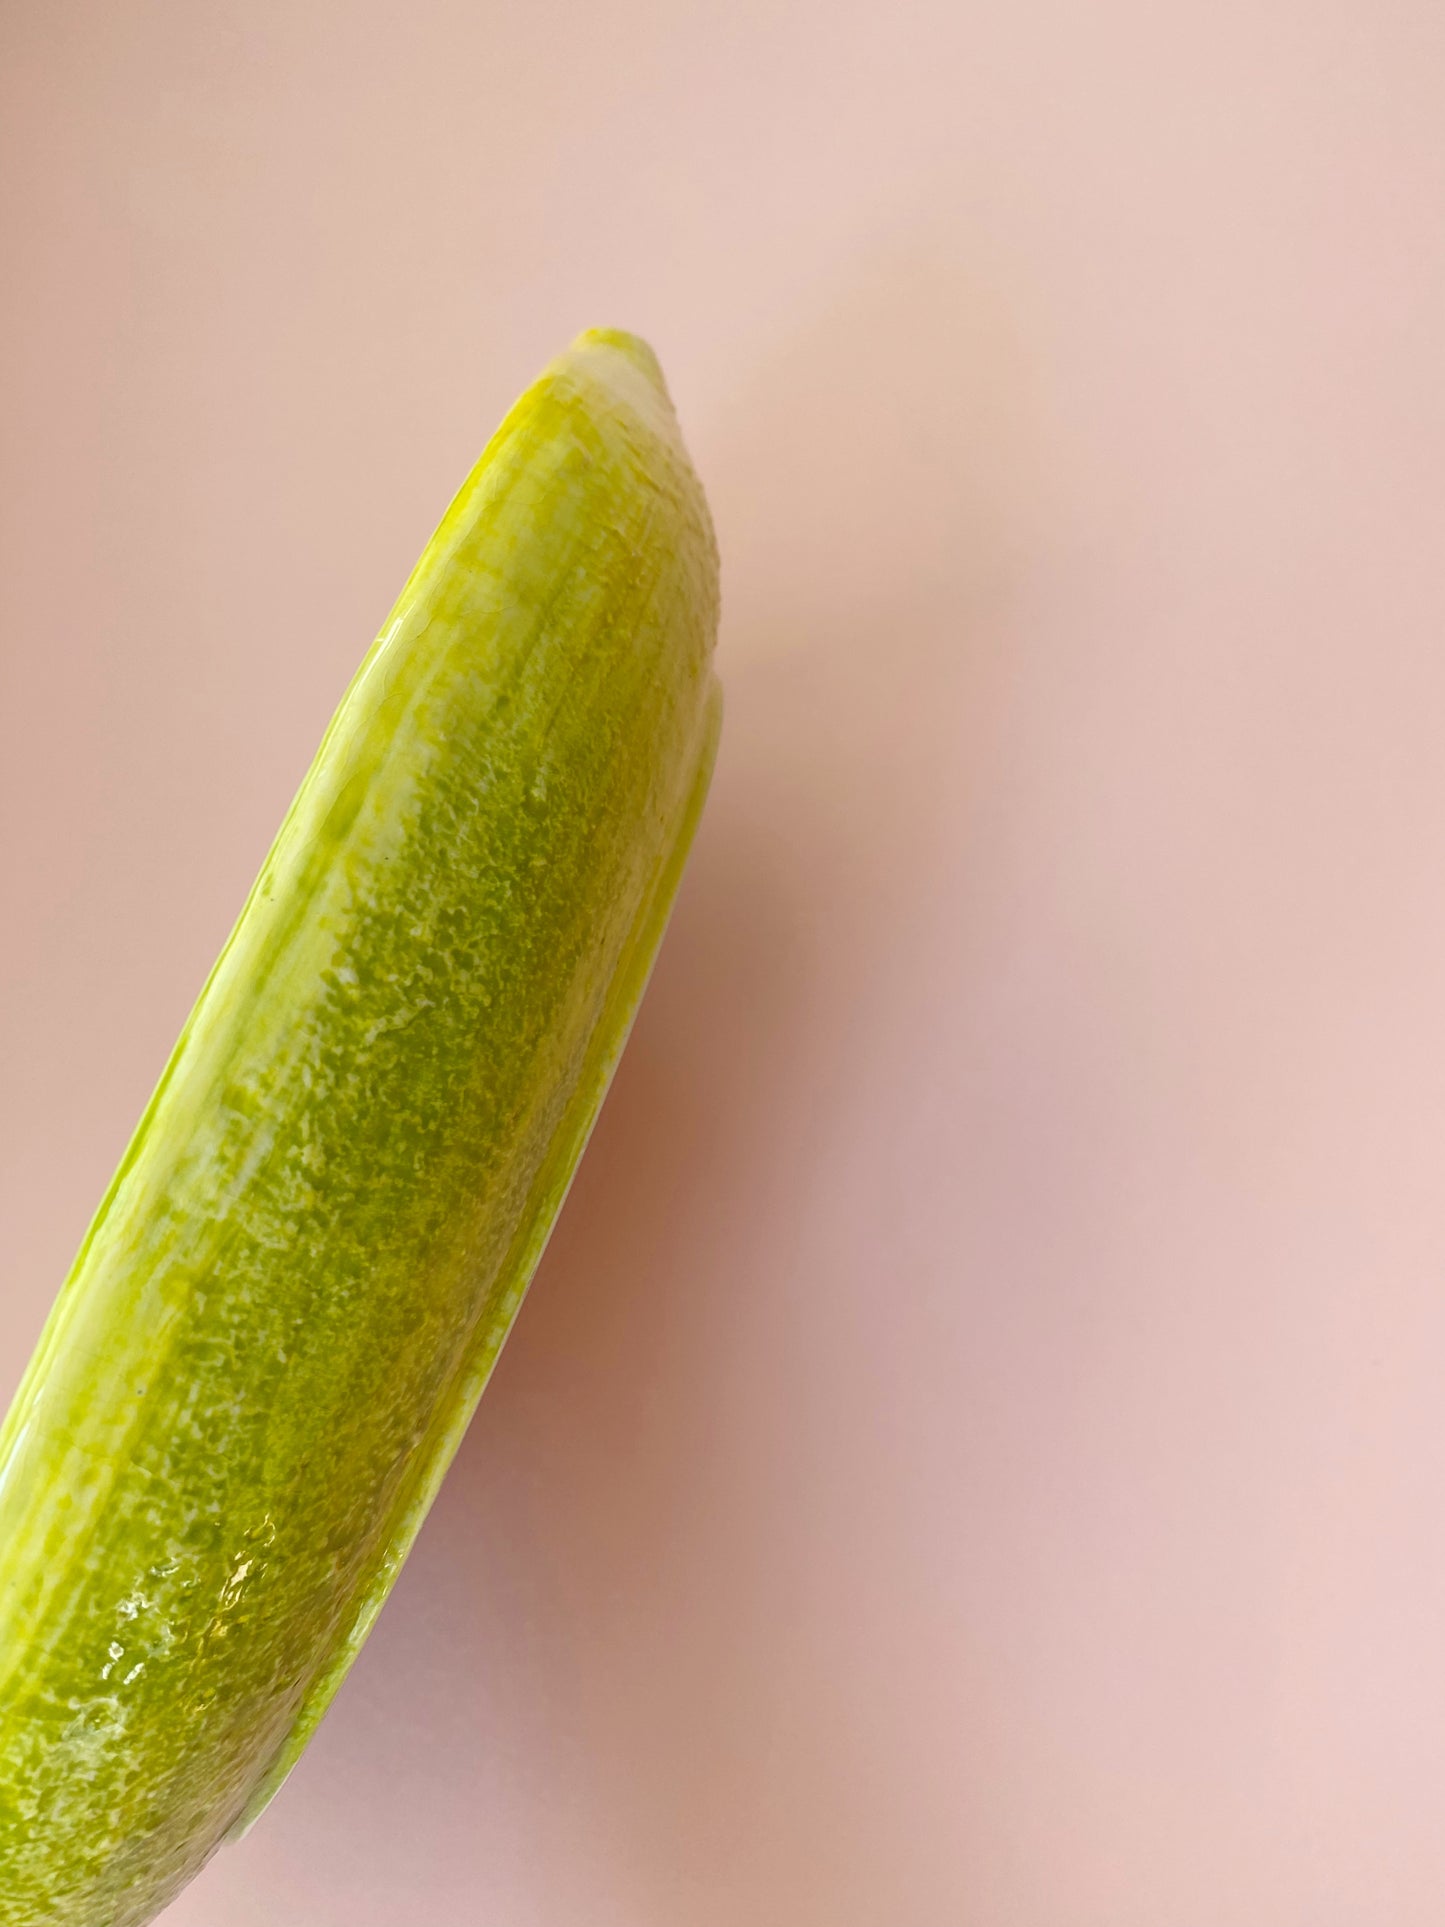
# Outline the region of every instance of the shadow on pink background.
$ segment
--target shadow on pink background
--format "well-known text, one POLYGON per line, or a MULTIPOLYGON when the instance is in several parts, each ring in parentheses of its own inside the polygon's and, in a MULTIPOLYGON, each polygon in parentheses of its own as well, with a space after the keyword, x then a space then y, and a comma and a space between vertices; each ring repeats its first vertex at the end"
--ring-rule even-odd
POLYGON ((553 1246, 433 1520, 349 1684, 284 1795, 171 1910, 176 1927, 564 1927, 1438 1927, 1445 1901, 1443 1209, 1445 664, 1442 32, 1424 7, 1016 5, 473 8, 422 0, 404 23, 378 5, 15 4, 0 25, 0 568, 0 972, 0 1393, 14 1383, 86 1220, 344 682, 443 504, 514 391, 582 325, 637 326, 658 346, 715 509, 724 557, 726 730, 716 789, 651 994, 553 1246))

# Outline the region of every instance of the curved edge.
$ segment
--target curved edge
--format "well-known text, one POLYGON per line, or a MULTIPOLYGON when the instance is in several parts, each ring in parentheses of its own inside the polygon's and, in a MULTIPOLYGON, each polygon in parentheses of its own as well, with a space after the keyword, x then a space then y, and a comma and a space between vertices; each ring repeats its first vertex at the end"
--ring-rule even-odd
POLYGON ((396 1580, 464 1436, 554 1228, 631 1031, 668 924, 712 778, 722 721, 722 689, 714 673, 707 691, 693 778, 675 835, 625 945, 575 1093, 537 1178, 515 1247, 497 1277, 494 1315, 478 1324, 450 1395, 437 1411, 399 1505, 397 1520, 354 1616, 324 1670, 312 1682, 286 1734, 222 1841, 240 1840, 255 1824, 291 1773, 364 1644, 396 1580))

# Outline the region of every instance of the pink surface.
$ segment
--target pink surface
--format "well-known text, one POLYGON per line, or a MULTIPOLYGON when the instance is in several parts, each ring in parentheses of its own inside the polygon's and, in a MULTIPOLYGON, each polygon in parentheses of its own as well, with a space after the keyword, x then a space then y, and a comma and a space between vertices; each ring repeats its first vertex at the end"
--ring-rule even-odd
POLYGON ((655 987, 561 1230, 461 1460, 373 1642, 287 1793, 169 1914, 177 1927, 1364 1927, 1436 1927, 1445 1914, 1445 889, 1445 377, 1445 25, 1424 0, 1152 0, 503 6, 11 0, 0 13, 0 788, 0 1276, 0 1393, 8 1395, 98 1195, 338 694, 443 504, 513 392, 584 324, 637 327, 659 348, 715 506, 724 555, 729 716, 717 789, 655 987))

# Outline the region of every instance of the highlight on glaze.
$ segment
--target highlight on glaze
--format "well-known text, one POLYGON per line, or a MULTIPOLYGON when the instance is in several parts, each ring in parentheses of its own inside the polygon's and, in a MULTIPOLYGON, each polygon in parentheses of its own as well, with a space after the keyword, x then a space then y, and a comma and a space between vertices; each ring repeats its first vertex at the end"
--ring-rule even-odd
POLYGON ((706 792, 721 714, 712 660, 719 597, 712 527, 652 351, 632 336, 601 330, 582 336, 515 405, 454 500, 345 696, 93 1222, 0 1436, 0 1920, 64 1927, 132 1927, 153 1917, 227 1835, 255 1818, 300 1753, 387 1595, 496 1359, 566 1191, 642 994, 706 792))

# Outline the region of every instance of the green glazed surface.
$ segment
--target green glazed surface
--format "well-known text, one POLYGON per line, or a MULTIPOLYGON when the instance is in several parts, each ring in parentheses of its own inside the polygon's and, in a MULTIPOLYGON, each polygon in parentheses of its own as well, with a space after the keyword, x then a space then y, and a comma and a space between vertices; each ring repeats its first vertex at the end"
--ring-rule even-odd
POLYGON ((131 1927, 152 1917, 227 1835, 252 1820, 295 1761, 385 1599, 494 1363, 569 1183, 645 984, 708 783, 720 714, 711 657, 718 611, 712 528, 651 351, 628 335, 585 334, 515 406, 453 503, 341 705, 84 1242, 0 1437, 0 1921, 7 1927, 131 1927))

